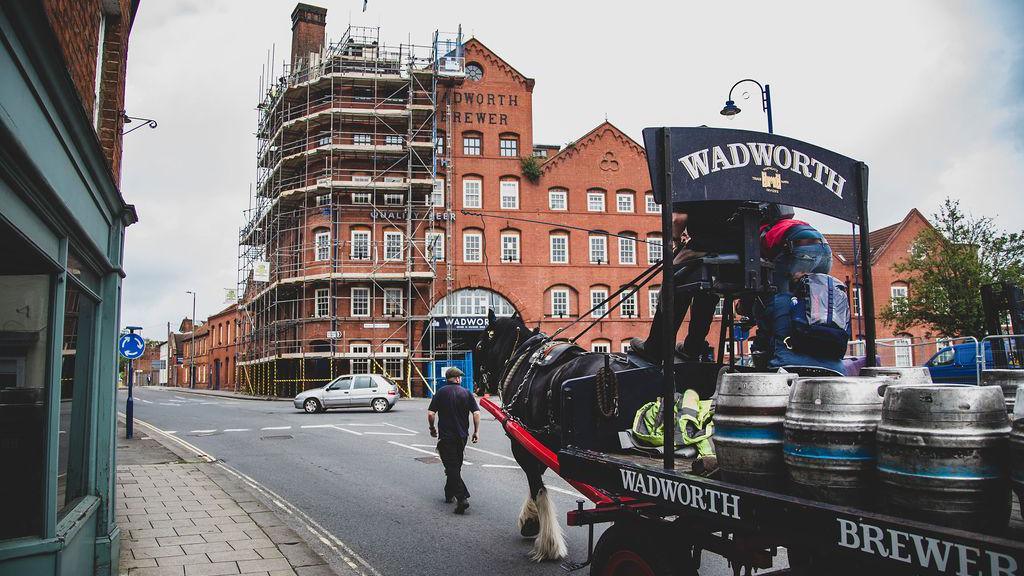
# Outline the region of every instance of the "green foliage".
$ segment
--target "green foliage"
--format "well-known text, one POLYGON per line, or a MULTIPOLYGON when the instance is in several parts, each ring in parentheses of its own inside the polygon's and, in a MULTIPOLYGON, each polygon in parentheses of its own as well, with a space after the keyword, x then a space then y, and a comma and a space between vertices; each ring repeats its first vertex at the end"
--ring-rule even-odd
POLYGON ((947 198, 932 220, 933 228, 923 230, 914 241, 909 258, 894 269, 910 282, 909 298, 891 303, 881 314, 881 319, 901 332, 911 326, 931 326, 940 336, 980 336, 984 334, 984 320, 980 292, 982 285, 1000 280, 1021 284, 1024 279, 1024 234, 998 231, 989 217, 974 217, 960 208, 959 201, 947 198))
POLYGON ((537 157, 530 156, 520 158, 522 174, 532 183, 536 184, 540 179, 542 172, 541 163, 537 157))

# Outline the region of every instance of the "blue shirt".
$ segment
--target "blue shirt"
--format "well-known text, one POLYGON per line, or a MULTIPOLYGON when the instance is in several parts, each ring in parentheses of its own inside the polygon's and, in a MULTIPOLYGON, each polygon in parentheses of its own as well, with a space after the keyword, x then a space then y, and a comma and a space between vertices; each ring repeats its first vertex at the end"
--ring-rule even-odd
POLYGON ((444 386, 440 387, 433 396, 427 410, 438 414, 438 435, 439 439, 468 438, 469 423, 468 418, 471 413, 479 411, 474 395, 461 385, 450 382, 446 382, 444 386))

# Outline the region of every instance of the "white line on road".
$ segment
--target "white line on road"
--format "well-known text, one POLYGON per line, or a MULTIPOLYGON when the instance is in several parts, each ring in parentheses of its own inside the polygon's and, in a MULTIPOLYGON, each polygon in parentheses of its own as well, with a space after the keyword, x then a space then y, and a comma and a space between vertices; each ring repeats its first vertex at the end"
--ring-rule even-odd
POLYGON ((159 405, 166 406, 180 406, 180 404, 178 403, 172 403, 164 402, 160 402, 159 405))
POLYGON ((465 448, 474 450, 479 452, 484 453, 502 458, 511 461, 515 461, 515 459, 506 455, 482 449, 467 445, 465 448))
POLYGON ((327 428, 332 428, 335 426, 331 424, 322 424, 320 425, 302 425, 301 428, 304 429, 327 428))
POLYGON ((550 490, 568 495, 577 498, 583 497, 580 493, 574 490, 568 490, 547 484, 545 484, 545 487, 550 490))
POLYGON ((215 429, 205 429, 201 430, 192 430, 188 433, 212 433, 218 431, 215 429))
POLYGON ((395 432, 379 432, 369 431, 362 434, 369 435, 394 436, 415 436, 415 433, 395 432))
POLYGON ((362 435, 362 433, 357 431, 347 429, 336 425, 332 425, 331 427, 335 429, 355 435, 362 435))
POLYGON ((494 468, 513 469, 517 469, 521 468, 517 465, 490 464, 483 464, 482 467, 487 468, 494 468))
POLYGON ((413 430, 400 426, 389 423, 385 423, 385 425, 402 430, 406 432, 408 432, 412 434, 417 434, 417 432, 413 430))
POLYGON ((288 430, 292 428, 291 426, 278 426, 274 427, 264 427, 260 429, 261 431, 266 430, 288 430))
POLYGON ((356 427, 381 427, 386 425, 384 424, 359 423, 358 423, 344 423, 345 426, 356 427))
MULTIPOLYGON (((406 448, 419 452, 433 456, 439 456, 436 451, 429 451, 416 446, 424 446, 422 445, 408 445, 404 444, 394 441, 388 441, 388 443, 398 446, 406 448)), ((464 459, 464 464, 468 466, 473 464, 472 462, 466 461, 464 459)))
POLYGON ((247 428, 231 428, 229 429, 225 429, 222 431, 227 432, 246 432, 251 430, 247 428))

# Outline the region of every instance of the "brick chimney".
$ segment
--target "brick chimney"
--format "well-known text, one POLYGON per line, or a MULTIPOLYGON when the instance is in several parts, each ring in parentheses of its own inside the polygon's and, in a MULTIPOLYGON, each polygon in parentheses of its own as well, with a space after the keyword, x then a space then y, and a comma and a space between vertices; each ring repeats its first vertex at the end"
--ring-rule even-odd
POLYGON ((328 9, 299 2, 291 14, 292 24, 292 35, 291 58, 293 69, 299 59, 307 60, 311 52, 319 54, 323 47, 325 40, 326 13, 328 9))

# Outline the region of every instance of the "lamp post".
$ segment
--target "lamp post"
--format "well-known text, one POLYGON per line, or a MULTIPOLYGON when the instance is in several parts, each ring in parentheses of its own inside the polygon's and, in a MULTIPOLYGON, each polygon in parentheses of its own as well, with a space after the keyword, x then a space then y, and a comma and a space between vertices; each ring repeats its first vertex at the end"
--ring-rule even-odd
POLYGON ((193 291, 186 291, 187 294, 191 294, 193 299, 192 314, 191 341, 189 359, 190 364, 189 371, 189 387, 193 389, 195 388, 195 373, 194 368, 195 346, 196 318, 196 293, 193 291))
POLYGON ((751 82, 757 85, 760 90, 762 98, 762 109, 766 112, 768 125, 768 133, 773 133, 773 127, 770 92, 770 88, 768 84, 761 85, 758 81, 749 78, 738 81, 734 84, 730 90, 726 103, 720 113, 725 116, 730 117, 740 114, 741 110, 735 103, 732 95, 734 89, 740 84, 746 82, 751 82))

